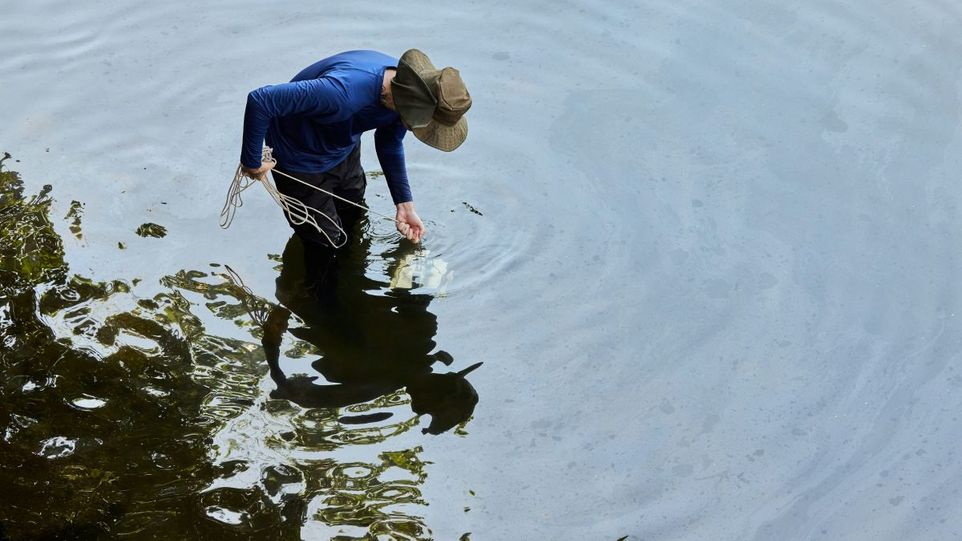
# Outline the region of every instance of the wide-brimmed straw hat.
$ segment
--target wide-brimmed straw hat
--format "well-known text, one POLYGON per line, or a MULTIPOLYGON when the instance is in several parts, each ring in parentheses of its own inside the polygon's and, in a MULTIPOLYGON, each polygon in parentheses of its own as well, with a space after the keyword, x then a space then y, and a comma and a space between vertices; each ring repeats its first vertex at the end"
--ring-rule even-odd
POLYGON ((468 129, 464 114, 471 106, 471 98, 458 70, 449 66, 438 70, 424 53, 416 49, 410 49, 401 56, 395 76, 390 83, 395 107, 404 122, 422 142, 444 151, 452 151, 464 142, 468 129))

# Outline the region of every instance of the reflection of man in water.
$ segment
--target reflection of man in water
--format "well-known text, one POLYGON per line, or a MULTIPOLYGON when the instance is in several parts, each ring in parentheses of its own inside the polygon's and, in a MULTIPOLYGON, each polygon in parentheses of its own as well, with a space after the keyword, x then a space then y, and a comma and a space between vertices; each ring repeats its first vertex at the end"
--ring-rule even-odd
MULTIPOLYGON (((464 376, 481 363, 459 372, 440 374, 432 372, 436 361, 450 366, 454 359, 444 351, 434 352, 437 323, 428 306, 433 297, 401 290, 381 291, 383 285, 364 276, 370 240, 360 239, 340 256, 340 280, 322 285, 335 291, 322 292, 305 287, 317 271, 317 259, 307 256, 300 240, 294 235, 285 248, 281 274, 277 281, 277 296, 283 306, 273 309, 267 319, 263 342, 272 377, 278 387, 270 396, 289 400, 305 407, 341 407, 368 401, 405 387, 411 398, 411 406, 416 414, 431 414, 432 420, 425 432, 439 434, 469 419, 478 400, 476 392, 464 376), (316 346, 323 356, 311 365, 331 384, 317 384, 316 379, 303 376, 287 377, 279 366, 280 345, 283 333, 288 330, 295 336, 316 346), (306 325, 288 329, 291 312, 299 316, 306 325), (318 296, 327 300, 319 303, 318 296)), ((390 415, 341 418, 344 423, 381 421, 390 415)))
MULTIPOLYGON (((241 167, 248 176, 263 179, 275 163, 261 163, 263 141, 274 149, 276 169, 354 202, 359 202, 367 185, 360 163, 360 134, 375 129, 375 147, 396 208, 397 228, 407 239, 418 242, 426 230, 416 212, 406 173, 402 140, 409 128, 419 140, 444 151, 455 150, 464 140, 468 131, 464 114, 471 105, 471 99, 458 71, 453 68, 436 69, 424 53, 411 48, 399 60, 375 51, 349 51, 319 61, 300 72, 290 83, 267 86, 250 92, 245 113, 241 167)), ((331 246, 343 245, 345 240, 338 227, 344 220, 345 204, 315 189, 280 175, 274 175, 275 184, 280 192, 324 213, 327 217, 311 213, 324 232, 319 232, 310 225, 288 222, 304 242, 310 257, 326 265, 335 256, 331 246)))

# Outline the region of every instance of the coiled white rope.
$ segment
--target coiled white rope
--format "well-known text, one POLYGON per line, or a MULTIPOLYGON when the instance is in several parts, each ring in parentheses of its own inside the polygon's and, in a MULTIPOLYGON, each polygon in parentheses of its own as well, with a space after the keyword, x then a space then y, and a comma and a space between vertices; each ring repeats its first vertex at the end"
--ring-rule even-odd
MULTIPOLYGON (((230 185, 224 206, 220 214, 220 226, 225 229, 231 225, 238 209, 244 204, 240 194, 258 181, 264 186, 273 200, 284 210, 293 224, 298 225, 308 224, 313 227, 324 236, 332 247, 336 249, 345 245, 347 241, 347 233, 336 220, 322 211, 308 205, 297 199, 281 193, 265 174, 263 179, 256 179, 247 175, 239 164, 234 177, 230 185), (342 239, 340 243, 335 242, 329 235, 317 222, 311 211, 321 216, 330 222, 339 232, 338 238, 342 239)), ((390 221, 399 223, 397 220, 373 210, 278 170, 272 169, 272 173, 281 175, 390 221)), ((262 153, 262 163, 277 163, 272 155, 272 149, 265 146, 262 153)))

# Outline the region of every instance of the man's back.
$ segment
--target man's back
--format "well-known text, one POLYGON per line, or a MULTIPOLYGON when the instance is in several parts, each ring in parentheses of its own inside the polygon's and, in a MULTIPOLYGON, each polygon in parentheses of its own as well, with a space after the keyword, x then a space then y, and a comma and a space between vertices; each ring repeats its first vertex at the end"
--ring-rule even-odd
POLYGON ((380 105, 379 101, 385 69, 396 66, 397 60, 387 55, 373 51, 348 51, 319 61, 301 71, 288 84, 266 87, 262 95, 253 97, 263 102, 259 106, 274 113, 266 135, 267 145, 274 147, 274 154, 281 166, 290 171, 316 173, 326 171, 344 159, 359 141, 360 134, 371 129, 390 127, 386 141, 390 147, 398 147, 406 131, 397 113, 380 105))

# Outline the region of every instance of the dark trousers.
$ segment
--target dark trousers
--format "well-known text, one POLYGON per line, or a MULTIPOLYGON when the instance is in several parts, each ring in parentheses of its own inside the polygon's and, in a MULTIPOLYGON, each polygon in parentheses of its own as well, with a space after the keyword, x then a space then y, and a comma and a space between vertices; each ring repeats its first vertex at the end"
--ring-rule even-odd
MULTIPOLYGON (((339 228, 349 234, 362 214, 362 210, 320 191, 290 179, 282 175, 274 174, 273 178, 278 189, 282 194, 294 198, 326 215, 330 220, 313 210, 309 211, 318 225, 323 229, 327 237, 309 224, 295 224, 285 212, 285 218, 304 244, 304 254, 308 280, 314 284, 315 289, 319 287, 332 291, 336 286, 336 272, 335 249, 331 241, 337 246, 346 246, 347 240, 339 228)), ((343 161, 328 171, 317 174, 289 172, 279 165, 277 169, 307 183, 362 205, 367 181, 360 160, 360 143, 343 161)))
MULTIPOLYGON (((337 245, 343 245, 346 240, 337 226, 349 232, 360 215, 361 209, 332 197, 323 192, 290 179, 282 175, 273 175, 276 186, 280 192, 324 213, 330 220, 316 212, 310 211, 314 219, 327 235, 318 232, 312 225, 293 223, 285 211, 285 217, 306 246, 313 244, 318 245, 331 246, 327 236, 337 245)), ((366 186, 366 179, 360 160, 360 144, 340 163, 326 172, 313 174, 285 171, 280 163, 277 169, 307 183, 359 204, 363 203, 363 197, 366 186)))

